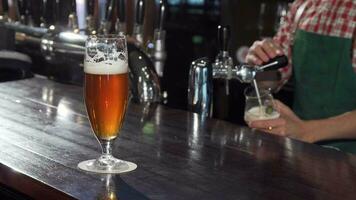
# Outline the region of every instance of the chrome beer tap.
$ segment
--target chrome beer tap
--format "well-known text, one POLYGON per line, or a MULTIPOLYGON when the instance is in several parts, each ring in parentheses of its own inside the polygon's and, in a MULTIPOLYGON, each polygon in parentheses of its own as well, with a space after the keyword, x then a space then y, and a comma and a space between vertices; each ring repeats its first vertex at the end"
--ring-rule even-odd
MULTIPOLYGON (((89 21, 93 24, 88 24, 86 34, 81 34, 68 30, 67 25, 63 27, 51 18, 55 16, 50 15, 48 8, 55 8, 54 13, 58 13, 58 0, 54 1, 42 0, 42 10, 41 27, 31 27, 27 25, 12 22, 0 21, 0 26, 16 31, 16 45, 22 49, 31 56, 37 57, 42 57, 44 69, 48 71, 47 76, 63 82, 81 85, 83 80, 83 58, 85 51, 85 42, 88 36, 92 34, 97 34, 98 32, 95 28, 95 19, 91 17, 89 21)), ((159 78, 154 68, 154 62, 143 49, 128 41, 128 54, 130 85, 133 99, 138 102, 143 103, 155 103, 161 101, 161 92, 159 78)), ((106 20, 112 19, 113 15, 113 11, 116 7, 115 2, 117 0, 112 0, 107 8, 106 20)), ((88 0, 88 16, 94 16, 94 0, 88 0)), ((122 11, 120 22, 124 22, 124 11, 122 11)), ((110 33, 111 28, 106 30, 110 33)))
MULTIPOLYGON (((143 19, 145 8, 143 0, 139 0, 137 4, 136 13, 136 21, 135 25, 134 36, 136 40, 135 44, 128 42, 128 47, 131 91, 132 91, 134 101, 142 103, 152 103, 161 101, 161 92, 159 79, 154 67, 153 61, 149 56, 144 50, 143 45, 143 19)), ((106 21, 105 31, 101 31, 99 32, 110 33, 111 31, 111 20, 113 16, 114 8, 117 7, 119 14, 119 19, 118 21, 121 26, 121 28, 114 29, 115 33, 117 30, 119 34, 124 34, 126 31, 123 26, 125 26, 124 22, 125 18, 125 11, 124 7, 125 5, 123 0, 118 2, 115 0, 112 0, 107 3, 105 19, 106 21)))
POLYGON ((79 32, 78 19, 76 9, 76 0, 71 0, 71 12, 68 17, 68 28, 74 32, 77 33, 79 32))
POLYGON ((60 0, 54 0, 50 1, 52 3, 53 9, 53 13, 50 14, 54 17, 53 18, 52 26, 56 26, 55 27, 60 25, 60 0))
POLYGON ((117 5, 116 3, 117 11, 117 17, 115 25, 115 33, 120 34, 126 34, 126 15, 125 11, 126 5, 125 0, 118 0, 117 5))
POLYGON ((16 10, 17 10, 19 22, 22 24, 26 24, 26 1, 22 0, 18 0, 17 2, 17 6, 16 4, 14 5, 18 7, 17 8, 16 10))
POLYGON ((9 21, 8 12, 9 7, 8 6, 8 1, 6 0, 0 0, 1 5, 0 16, 0 22, 7 22, 9 21))
POLYGON ((41 28, 45 28, 47 27, 47 23, 48 23, 46 18, 47 18, 48 3, 47 0, 42 0, 41 5, 41 10, 40 8, 41 12, 40 21, 40 26, 41 28))
POLYGON ((163 77, 164 66, 166 58, 165 42, 166 32, 163 28, 163 27, 167 6, 164 0, 161 0, 159 6, 159 13, 157 23, 157 27, 154 32, 154 44, 153 57, 155 69, 159 77, 163 77))
POLYGON ((18 0, 17 5, 18 3, 18 8, 20 23, 27 25, 31 27, 35 26, 34 25, 34 21, 32 15, 32 8, 31 1, 22 0, 18 0))
POLYGON ((220 26, 219 24, 218 29, 218 40, 220 48, 220 50, 213 64, 213 78, 221 78, 220 75, 223 74, 227 77, 224 77, 225 81, 225 89, 226 95, 229 95, 229 81, 232 77, 232 74, 231 74, 233 66, 233 61, 228 51, 228 45, 230 34, 230 28, 227 26, 220 26))
POLYGON ((87 35, 95 35, 97 33, 96 30, 96 22, 94 18, 94 16, 95 0, 87 0, 86 3, 87 16, 86 17, 86 29, 85 31, 87 35))
POLYGON ((280 68, 284 67, 288 64, 288 60, 286 56, 279 56, 260 66, 255 66, 247 64, 242 64, 231 68, 230 71, 225 70, 213 71, 213 77, 216 78, 229 79, 227 78, 239 80, 242 83, 252 83, 254 79, 255 79, 257 74, 265 71, 269 71, 276 70, 280 68))
MULTIPOLYGON (((212 117, 213 97, 213 79, 222 79, 229 80, 236 79, 243 83, 252 83, 256 78, 257 74, 266 71, 276 70, 285 66, 288 65, 288 58, 285 56, 279 56, 260 66, 255 66, 247 64, 242 64, 237 66, 233 66, 227 52, 223 50, 219 54, 215 62, 212 65, 207 58, 201 58, 192 62, 190 67, 188 89, 188 108, 192 111, 200 114, 205 117, 212 117)), ((228 29, 226 29, 219 27, 219 32, 223 37, 223 49, 227 50, 227 43, 228 29)))
POLYGON ((42 0, 40 6, 41 9, 40 10, 41 14, 40 19, 40 27, 43 28, 48 28, 52 30, 54 30, 57 25, 59 25, 58 23, 60 9, 59 0, 42 0))
POLYGON ((107 34, 110 33, 111 29, 111 25, 112 25, 111 21, 113 17, 115 6, 115 1, 117 0, 108 0, 106 3, 106 9, 105 16, 104 20, 100 22, 100 24, 99 33, 103 34, 107 34))
POLYGON ((33 19, 32 16, 32 12, 31 1, 19 0, 18 0, 14 2, 15 4, 13 5, 17 8, 16 10, 17 14, 17 18, 21 24, 27 25, 33 27, 34 25, 33 19))
POLYGON ((257 74, 261 72, 275 70, 284 67, 288 64, 288 60, 286 56, 280 56, 271 60, 266 64, 260 66, 256 66, 244 64, 230 68, 226 68, 221 70, 214 70, 214 67, 210 64, 208 59, 204 58, 198 59, 192 62, 190 69, 189 75, 188 94, 188 108, 192 111, 200 114, 206 117, 212 117, 212 109, 213 103, 212 99, 213 91, 213 84, 212 80, 215 78, 224 79, 234 79, 238 80, 243 83, 252 83, 255 79, 257 74))
POLYGON ((26 15, 27 17, 26 22, 28 26, 34 27, 35 25, 34 18, 33 20, 32 6, 31 1, 27 1, 26 6, 26 15))
POLYGON ((135 37, 136 44, 138 47, 142 47, 143 45, 143 25, 145 9, 145 1, 143 0, 138 0, 136 6, 136 14, 134 28, 133 33, 134 39, 135 37))

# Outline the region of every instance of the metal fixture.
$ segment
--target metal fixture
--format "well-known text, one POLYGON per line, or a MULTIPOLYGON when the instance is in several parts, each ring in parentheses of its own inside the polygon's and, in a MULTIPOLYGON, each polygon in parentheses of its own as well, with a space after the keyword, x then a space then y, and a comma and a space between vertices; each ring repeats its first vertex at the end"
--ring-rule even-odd
MULTIPOLYGON (((208 58, 201 58, 196 60, 191 63, 189 75, 188 94, 188 109, 199 114, 206 117, 212 117, 213 95, 213 79, 222 79, 228 81, 232 79, 236 79, 243 83, 252 83, 255 79, 256 75, 261 72, 275 70, 284 67, 288 64, 288 60, 286 56, 279 56, 260 66, 254 66, 246 64, 235 66, 232 65, 231 57, 228 56, 227 49, 228 28, 219 26, 220 39, 223 49, 218 55, 214 63, 210 63, 208 58)), ((227 95, 228 93, 228 86, 227 88, 227 95)))
POLYGON ((163 77, 164 67, 166 56, 165 42, 166 32, 163 28, 164 20, 167 7, 165 2, 162 0, 160 2, 159 9, 159 13, 157 23, 157 27, 154 32, 154 46, 153 57, 155 69, 159 77, 163 77))
POLYGON ((212 111, 213 84, 212 71, 212 67, 210 62, 208 58, 201 58, 192 62, 190 69, 189 75, 188 92, 188 109, 192 111, 200 114, 205 117, 211 117, 212 111))
MULTIPOLYGON (((56 20, 53 24, 47 24, 51 20, 47 20, 48 12, 46 8, 49 6, 50 1, 43 0, 41 6, 42 10, 41 23, 40 27, 34 27, 24 23, 18 22, 9 22, 4 20, 0 21, 0 26, 16 31, 16 44, 19 46, 30 55, 40 57, 46 62, 46 67, 50 73, 48 76, 63 82, 67 82, 77 84, 81 84, 83 79, 83 59, 85 48, 85 41, 88 34, 107 33, 112 33, 123 34, 126 32, 125 28, 125 21, 124 0, 113 0, 107 1, 105 20, 101 22, 101 26, 96 28, 96 20, 94 17, 94 0, 87 0, 87 27, 84 32, 79 32, 76 13, 75 2, 72 5, 72 9, 68 19, 68 23, 67 27, 56 24, 56 20), (119 9, 119 16, 117 28, 112 28, 115 24, 110 23, 113 17, 114 9, 119 9)), ((155 61, 141 47, 130 43, 128 45, 129 69, 130 82, 133 99, 138 102, 160 102, 161 98, 159 78, 154 68, 154 63, 159 62, 163 62, 165 57, 164 46, 161 35, 165 33, 160 25, 157 38, 157 61, 155 61)), ((144 10, 143 0, 139 0, 138 4, 136 24, 136 39, 142 36, 142 30, 144 10)), ((56 16, 59 12, 59 1, 55 1, 55 12, 56 16)), ((4 12, 1 18, 6 18, 4 12)), ((27 16, 30 11, 23 14, 27 16)))
POLYGON ((136 43, 137 46, 142 47, 143 45, 143 27, 144 17, 145 5, 145 1, 143 0, 138 0, 136 6, 136 13, 135 22, 134 26, 133 35, 135 39, 136 43))

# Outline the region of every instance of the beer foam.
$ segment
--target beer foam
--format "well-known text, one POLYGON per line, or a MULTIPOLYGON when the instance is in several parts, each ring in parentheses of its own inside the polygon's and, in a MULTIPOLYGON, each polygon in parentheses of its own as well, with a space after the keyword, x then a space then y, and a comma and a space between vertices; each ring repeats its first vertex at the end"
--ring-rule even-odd
POLYGON ((118 59, 117 61, 105 61, 96 63, 90 62, 84 62, 84 71, 85 73, 94 74, 123 74, 128 72, 128 63, 122 60, 118 59))
POLYGON ((263 120, 274 119, 279 118, 280 114, 276 111, 275 110, 270 114, 266 113, 266 106, 258 107, 260 106, 256 106, 252 108, 245 112, 245 116, 244 117, 245 121, 252 121, 263 120))

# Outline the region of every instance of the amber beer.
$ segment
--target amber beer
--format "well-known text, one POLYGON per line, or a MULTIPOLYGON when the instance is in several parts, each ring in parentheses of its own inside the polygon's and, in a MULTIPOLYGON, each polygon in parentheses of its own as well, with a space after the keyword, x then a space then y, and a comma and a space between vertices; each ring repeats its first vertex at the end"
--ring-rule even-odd
POLYGON ((116 62, 112 64, 117 66, 106 66, 102 63, 98 64, 93 63, 85 64, 85 100, 88 116, 95 134, 99 139, 106 140, 110 140, 116 138, 123 123, 124 116, 126 111, 126 106, 128 98, 128 82, 127 63, 123 62, 116 62))

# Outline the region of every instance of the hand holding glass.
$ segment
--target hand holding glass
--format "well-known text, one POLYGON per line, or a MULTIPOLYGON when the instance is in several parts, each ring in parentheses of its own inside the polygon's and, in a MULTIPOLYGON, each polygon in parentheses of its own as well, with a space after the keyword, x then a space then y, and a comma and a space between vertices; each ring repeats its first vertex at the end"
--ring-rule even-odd
POLYGON ((273 97, 269 89, 259 89, 260 101, 254 87, 249 87, 245 89, 245 99, 246 97, 245 111, 244 118, 247 123, 254 121, 260 120, 275 119, 279 117, 280 115, 277 110, 276 111, 273 102, 273 97))

